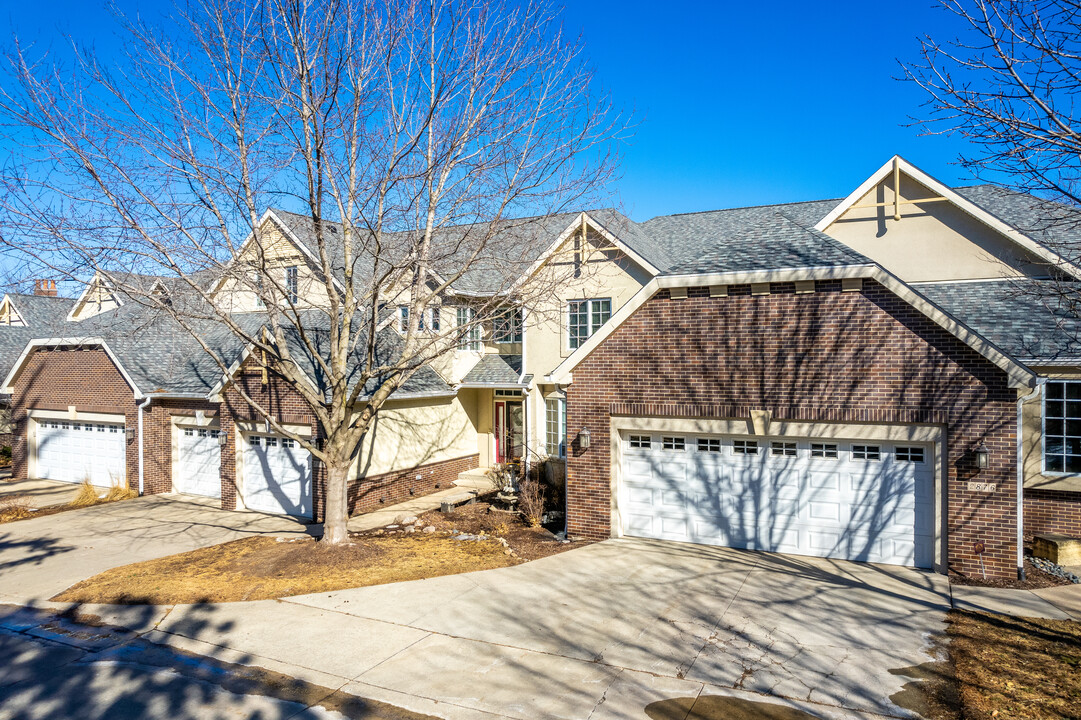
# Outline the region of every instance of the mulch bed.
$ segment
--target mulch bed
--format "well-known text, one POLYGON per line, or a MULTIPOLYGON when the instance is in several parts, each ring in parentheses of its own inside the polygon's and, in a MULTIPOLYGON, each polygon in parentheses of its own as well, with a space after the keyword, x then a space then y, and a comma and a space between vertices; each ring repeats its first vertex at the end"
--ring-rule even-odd
POLYGON ((951 574, 949 578, 952 584, 983 587, 1023 589, 1031 590, 1073 584, 1068 581, 1045 572, 1031 562, 1031 558, 1025 557, 1026 578, 1024 582, 1009 578, 983 578, 978 575, 966 576, 951 574))
POLYGON ((491 503, 479 501, 459 507, 447 515, 437 510, 420 515, 420 522, 433 526, 438 530, 457 531, 473 534, 485 534, 505 539, 515 554, 525 560, 535 560, 589 544, 592 541, 579 540, 567 543, 557 540, 554 535, 543 527, 531 527, 525 524, 516 513, 496 509, 491 503))

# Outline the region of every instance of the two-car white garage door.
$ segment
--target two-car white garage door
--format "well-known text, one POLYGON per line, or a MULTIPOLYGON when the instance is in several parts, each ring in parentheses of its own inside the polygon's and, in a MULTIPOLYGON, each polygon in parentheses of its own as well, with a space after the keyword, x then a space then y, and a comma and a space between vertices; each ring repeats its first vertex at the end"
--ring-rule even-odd
POLYGON ((627 535, 823 557, 931 568, 934 561, 934 487, 933 444, 701 435, 641 431, 622 435, 622 464, 619 506, 623 533, 627 535))

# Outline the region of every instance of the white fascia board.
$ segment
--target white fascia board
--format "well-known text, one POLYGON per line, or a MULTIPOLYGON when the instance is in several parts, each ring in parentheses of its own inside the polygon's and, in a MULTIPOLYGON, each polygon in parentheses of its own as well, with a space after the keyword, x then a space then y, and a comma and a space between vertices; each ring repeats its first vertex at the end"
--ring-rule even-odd
POLYGON ((22 327, 30 327, 26 320, 18 309, 13 300, 9 294, 5 294, 0 302, 0 309, 6 304, 9 308, 9 311, 14 311, 15 315, 17 315, 22 323, 22 327))
MULTIPOLYGON (((67 321, 76 321, 75 317, 75 313, 84 306, 87 294, 96 285, 99 280, 104 280, 100 271, 96 271, 95 273, 73 305, 66 318, 67 321)), ((118 308, 124 304, 119 294, 114 292, 113 296, 116 302, 118 308)), ((109 289, 115 291, 115 288, 111 287, 109 289)))
MULTIPOLYGON (((392 402, 398 400, 434 399, 455 397, 458 394, 455 386, 449 390, 414 392, 397 392, 393 393, 387 398, 385 402, 392 402)), ((371 399, 371 394, 357 397, 357 403, 365 402, 371 399)))
POLYGON ((1037 375, 1025 365, 1014 359, 900 280, 880 267, 872 264, 868 265, 783 270, 656 277, 631 298, 607 323, 569 356, 547 377, 556 384, 568 384, 572 382, 572 370, 620 325, 650 299, 658 290, 676 287, 747 284, 758 282, 788 282, 798 280, 819 280, 853 278, 865 278, 878 282, 1004 371, 1010 379, 1012 387, 1032 387, 1037 375))
POLYGON ((963 197, 951 188, 916 167, 899 156, 895 155, 816 224, 813 229, 823 232, 836 220, 869 191, 893 172, 893 163, 897 162, 899 170, 940 196, 945 198, 958 208, 1009 239, 1022 248, 1072 275, 1076 278, 1081 278, 1081 269, 1045 246, 1009 225, 987 211, 963 197))
POLYGON ((40 347, 76 346, 77 347, 100 346, 117 368, 124 379, 132 389, 136 400, 142 400, 145 396, 104 339, 99 337, 47 338, 30 340, 5 378, 0 392, 11 394, 15 391, 12 385, 16 376, 34 350, 40 347))
POLYGON ((494 383, 472 382, 463 382, 457 386, 464 389, 515 389, 520 390, 527 387, 521 383, 494 383))

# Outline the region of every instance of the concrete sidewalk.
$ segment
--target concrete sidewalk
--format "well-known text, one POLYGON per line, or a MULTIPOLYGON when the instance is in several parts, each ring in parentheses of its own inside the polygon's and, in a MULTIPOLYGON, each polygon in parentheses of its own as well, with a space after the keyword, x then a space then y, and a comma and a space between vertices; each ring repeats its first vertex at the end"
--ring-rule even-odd
POLYGON ((951 586, 953 608, 960 610, 987 612, 1022 617, 1081 621, 1081 585, 1068 585, 1034 590, 956 585, 951 586))
MULTIPOLYGON (((8 498, 21 497, 27 500, 31 508, 39 509, 55 505, 66 504, 73 500, 81 485, 50 480, 32 479, 21 479, 19 480, 0 480, 0 500, 8 498)), ((110 489, 106 487, 96 487, 99 496, 103 495, 110 489)))

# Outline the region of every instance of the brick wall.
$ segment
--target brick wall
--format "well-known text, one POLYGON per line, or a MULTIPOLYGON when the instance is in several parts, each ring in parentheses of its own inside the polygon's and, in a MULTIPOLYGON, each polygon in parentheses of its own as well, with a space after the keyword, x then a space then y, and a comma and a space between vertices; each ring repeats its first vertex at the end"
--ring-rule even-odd
POLYGON ((674 300, 663 290, 646 303, 574 370, 574 381, 568 392, 568 428, 590 428, 592 445, 584 451, 573 441, 568 464, 569 526, 572 534, 606 538, 611 532, 609 425, 612 414, 688 417, 748 418, 752 409, 771 410, 777 420, 886 423, 933 423, 946 426, 948 559, 950 570, 966 574, 977 569, 974 543, 983 540, 988 571, 1001 576, 1015 575, 1015 527, 1014 464, 1016 395, 999 369, 879 285, 866 281, 863 292, 842 292, 838 281, 818 282, 815 294, 796 294, 792 283, 773 284, 770 295, 752 296, 749 287, 731 287, 729 298, 710 298, 706 288, 691 288, 688 299, 674 300), (978 474, 979 481, 999 483, 996 494, 969 493, 964 481, 976 476, 970 451, 983 442, 991 451, 990 467, 978 474))
POLYGON ((1081 538, 1081 493, 1048 490, 1026 489, 1024 493, 1024 532, 1026 540, 1030 540, 1034 534, 1045 533, 1055 533, 1081 538))
MULTIPOLYGON (((278 422, 290 424, 309 425, 313 439, 320 437, 320 427, 306 401, 280 377, 270 372, 267 383, 263 383, 262 372, 253 362, 248 361, 240 370, 233 384, 228 385, 222 393, 221 416, 221 430, 227 433, 226 445, 222 447, 221 469, 222 491, 222 508, 227 509, 237 509, 238 491, 236 474, 237 422, 251 422, 262 423, 264 419, 242 396, 236 385, 241 386, 248 395, 262 406, 278 422)), ((313 512, 315 521, 321 521, 325 508, 325 469, 321 463, 315 462, 313 470, 313 512)))
MULTIPOLYGON (((106 353, 99 349, 39 348, 30 355, 24 368, 16 379, 12 400, 12 410, 15 439, 13 446, 13 478, 23 478, 27 476, 28 449, 27 444, 28 410, 34 409, 66 412, 73 404, 78 412, 124 414, 126 427, 137 428, 136 404, 133 389, 129 386, 106 353)), ((137 443, 134 439, 126 443, 126 473, 128 486, 138 489, 138 466, 137 443)))
POLYGON ((467 456, 354 480, 348 489, 348 505, 350 515, 366 512, 432 493, 452 486, 460 473, 479 467, 479 453, 467 456))

